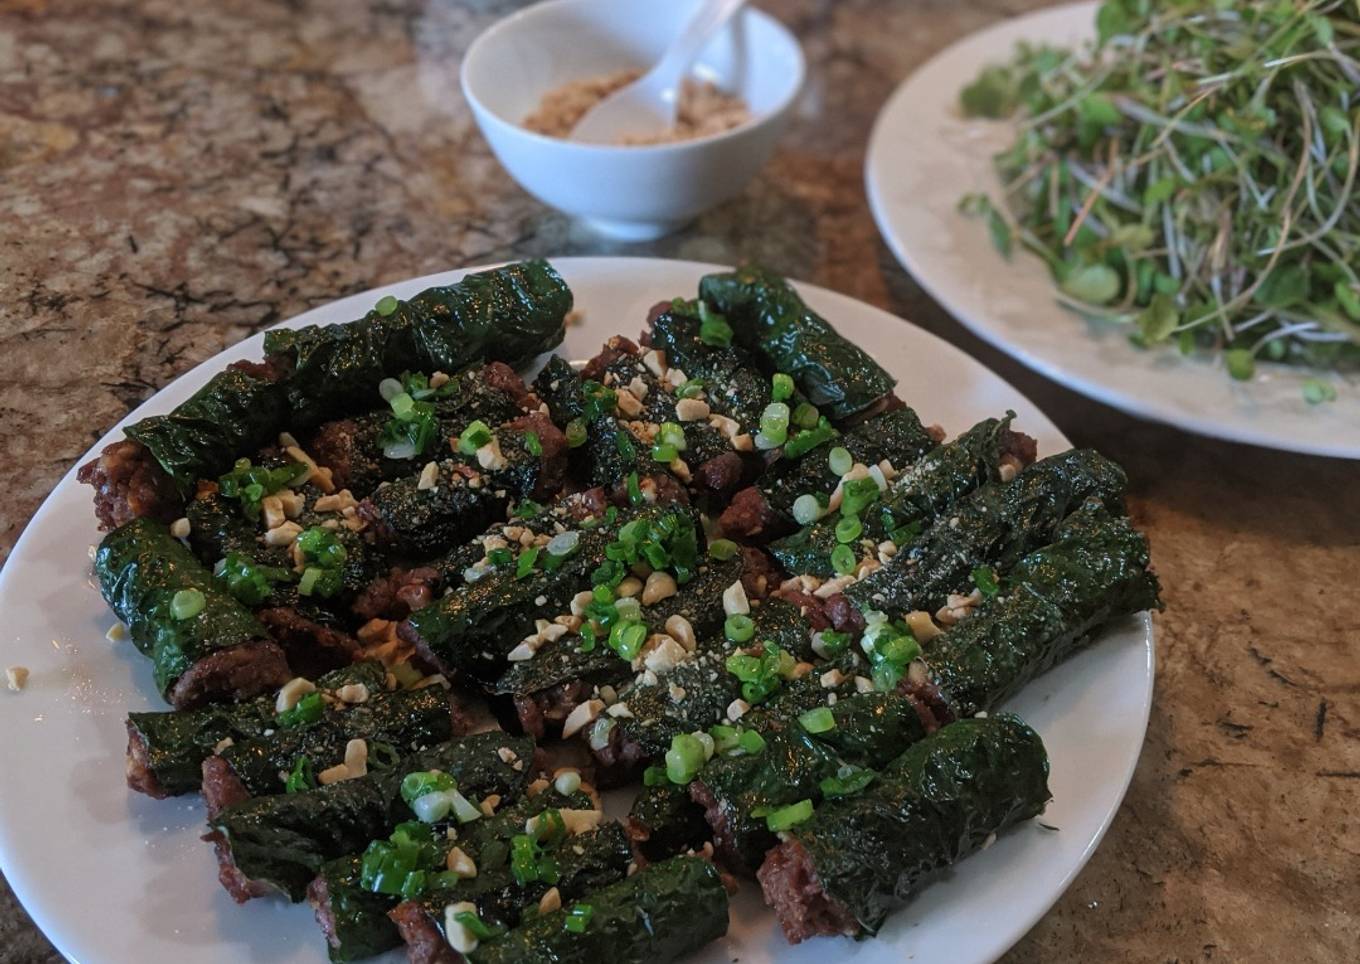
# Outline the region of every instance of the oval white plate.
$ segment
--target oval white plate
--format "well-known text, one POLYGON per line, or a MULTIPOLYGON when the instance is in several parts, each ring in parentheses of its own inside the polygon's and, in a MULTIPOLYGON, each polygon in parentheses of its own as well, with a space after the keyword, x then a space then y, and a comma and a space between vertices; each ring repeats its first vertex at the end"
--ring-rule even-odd
MULTIPOLYGON (((204 817, 196 797, 157 801, 128 791, 123 781, 126 711, 160 708, 145 661, 126 643, 114 645, 103 638, 112 619, 91 580, 88 547, 98 539, 87 488, 76 483, 73 470, 64 477, 25 531, 0 578, 0 610, 5 616, 2 663, 28 665, 33 676, 22 694, 0 692, 0 866, 35 921, 65 955, 84 963, 201 964, 230 961, 325 962, 324 942, 307 906, 260 899, 237 907, 218 884, 211 847, 198 841, 204 817)), ((1003 952, 1051 906, 1094 849, 1122 799, 1143 741, 1152 689, 1153 647, 1151 620, 1144 614, 1108 633, 1099 643, 1029 687, 1011 706, 1040 731, 1052 756, 1054 802, 1044 818, 1058 833, 1027 824, 967 861, 890 922, 879 941, 822 940, 790 949, 759 901, 758 886, 746 885, 734 906, 732 935, 700 958, 715 962, 815 961, 830 953, 860 961, 897 961, 906 956, 960 962, 988 961, 1003 952)), ((801 285, 810 303, 902 379, 906 401, 953 432, 1011 407, 1046 455, 1068 447, 1047 417, 1002 380, 950 345, 877 309, 823 289, 801 285)), ((585 320, 569 329, 564 353, 587 358, 612 333, 637 334, 651 304, 674 295, 691 295, 710 264, 646 259, 565 258, 554 262, 571 285, 585 320)), ((252 337, 182 376, 124 420, 170 410, 228 362, 261 355, 261 336, 252 337)), ((352 296, 301 315, 288 325, 341 322, 356 318, 384 294, 408 297, 431 284, 452 282, 463 273, 451 271, 352 296)), ((91 453, 122 434, 116 427, 91 453)))
POLYGON ((1182 358, 1174 349, 1141 352, 1126 341, 1128 328, 1088 323, 1053 300, 1054 284, 1040 258, 1018 249, 1009 262, 995 250, 981 221, 955 211, 961 196, 978 191, 1000 198, 1000 186, 990 159, 1013 141, 1011 123, 965 118, 958 108, 959 91, 987 65, 1007 61, 1019 41, 1071 47, 1094 38, 1094 2, 1058 6, 1000 23, 955 43, 912 74, 886 102, 871 135, 865 164, 869 204, 882 235, 900 262, 941 305, 976 334, 1047 377, 1133 415, 1162 421, 1200 434, 1298 452, 1360 458, 1360 378, 1323 374, 1338 388, 1338 401, 1313 407, 1302 400, 1302 381, 1316 373, 1275 364, 1259 364, 1257 377, 1247 384, 1229 379, 1218 360, 1182 358))

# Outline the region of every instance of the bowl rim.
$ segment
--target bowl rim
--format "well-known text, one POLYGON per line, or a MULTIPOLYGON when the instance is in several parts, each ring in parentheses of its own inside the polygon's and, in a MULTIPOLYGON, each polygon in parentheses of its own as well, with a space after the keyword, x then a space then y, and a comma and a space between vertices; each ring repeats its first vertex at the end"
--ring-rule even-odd
POLYGON ((521 124, 507 120, 477 97, 468 78, 469 67, 482 46, 495 35, 514 28, 529 17, 540 15, 547 8, 586 5, 594 0, 542 0, 513 12, 491 24, 475 37, 464 54, 459 69, 459 83, 462 94, 478 116, 533 142, 549 145, 555 150, 575 152, 582 155, 651 156, 676 153, 737 138, 779 119, 791 108, 801 94, 806 81, 806 58, 796 35, 777 18, 754 6, 746 6, 739 15, 749 16, 770 26, 789 46, 794 56, 793 80, 784 96, 771 108, 726 131, 677 141, 652 144, 608 144, 577 142, 532 131, 521 124))

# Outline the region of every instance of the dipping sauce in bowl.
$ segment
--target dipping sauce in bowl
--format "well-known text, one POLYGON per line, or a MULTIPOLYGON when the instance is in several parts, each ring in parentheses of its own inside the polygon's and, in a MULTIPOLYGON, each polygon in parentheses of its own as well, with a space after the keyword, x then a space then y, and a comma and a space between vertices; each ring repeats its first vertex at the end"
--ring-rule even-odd
POLYGON ((644 3, 633 0, 548 0, 516 12, 489 27, 469 48, 461 64, 460 84, 478 125, 497 159, 520 186, 543 202, 582 220, 601 233, 623 240, 646 240, 675 231, 705 210, 740 193, 768 159, 790 118, 805 75, 805 62, 795 37, 773 17, 749 6, 703 49, 692 70, 691 110, 674 131, 641 130, 625 144, 578 143, 564 138, 577 117, 610 90, 656 62, 695 12, 699 0, 670 0, 644 3))

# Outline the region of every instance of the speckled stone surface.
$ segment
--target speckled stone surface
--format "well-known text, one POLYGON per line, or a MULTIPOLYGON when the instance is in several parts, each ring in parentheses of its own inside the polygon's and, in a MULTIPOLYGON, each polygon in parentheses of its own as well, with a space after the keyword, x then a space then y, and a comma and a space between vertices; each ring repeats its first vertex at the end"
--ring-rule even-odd
MULTIPOLYGON (((1101 848, 1057 905, 1010 954, 1008 961, 1356 961, 1360 928, 1360 466, 1208 442, 1130 419, 1046 382, 964 333, 895 263, 877 237, 862 191, 863 150, 874 115, 892 87, 936 50, 991 21, 1040 5, 1023 0, 770 0, 764 4, 798 31, 810 60, 810 82, 796 122, 770 166, 742 196, 671 239, 629 248, 600 241, 525 196, 499 169, 475 130, 455 85, 459 54, 478 31, 516 5, 488 0, 325 0, 115 3, 110 0, 0 0, 0 484, 0 558, 6 553, 47 491, 112 422, 175 375, 256 329, 348 292, 449 267, 529 255, 628 253, 729 262, 748 256, 887 308, 963 346, 1038 402, 1078 445, 1095 445, 1125 464, 1133 481, 1132 512, 1150 534, 1169 609, 1160 620, 1157 690, 1148 739, 1127 800, 1101 848)), ((0 962, 59 960, 0 885, 0 962)), ((82 882, 80 893, 96 900, 98 882, 82 882)))

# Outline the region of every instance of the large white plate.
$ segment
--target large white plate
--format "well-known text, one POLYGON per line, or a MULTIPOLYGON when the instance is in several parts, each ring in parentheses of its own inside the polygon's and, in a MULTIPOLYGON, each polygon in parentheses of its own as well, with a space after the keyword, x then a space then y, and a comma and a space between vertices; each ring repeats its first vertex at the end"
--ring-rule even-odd
POLYGON ((1173 350, 1140 351, 1126 342, 1127 327, 1086 322, 1054 301, 1054 284, 1042 261, 1027 251, 1017 251, 1009 262, 994 249, 982 224, 955 211, 959 197, 979 190, 999 199, 1001 189, 990 158, 1013 142, 1011 123, 964 118, 958 107, 959 92, 985 65, 1007 61, 1019 40, 1073 47, 1094 37, 1094 2, 1056 7, 1000 23, 954 44, 919 69, 896 90, 880 113, 870 139, 866 163, 867 190, 875 221, 897 258, 941 305, 978 335, 1051 379, 1135 415, 1162 421, 1196 433, 1293 451, 1360 459, 1360 378, 1324 375, 1336 385, 1340 397, 1333 403, 1311 407, 1301 396, 1302 381, 1316 373, 1276 364, 1260 364, 1256 378, 1247 384, 1228 378, 1219 359, 1186 359, 1173 350))
MULTIPOLYGON (((194 799, 156 801, 128 791, 123 781, 126 711, 159 708, 147 666, 130 645, 105 641, 110 616, 91 581, 88 547, 97 540, 88 489, 75 483, 74 470, 66 475, 32 521, 0 577, 0 611, 6 615, 0 664, 26 664, 33 674, 22 694, 0 694, 0 866, 33 918, 63 953, 81 963, 200 964, 232 961, 323 962, 324 945, 308 908, 263 899, 237 907, 218 884, 212 849, 200 841, 202 806, 194 799)), ((959 962, 990 961, 1023 934, 1054 902, 1095 848, 1120 803, 1142 745, 1151 695, 1153 660, 1151 621, 1143 615, 1110 632, 1097 645, 1035 683, 1011 706, 1040 731, 1052 755, 1054 801, 1044 819, 1060 832, 1026 824, 931 887, 888 926, 879 942, 815 941, 792 950, 784 943, 752 884, 735 903, 732 936, 702 958, 714 962, 815 961, 830 953, 864 962, 899 960, 905 955, 959 962)), ((808 301, 903 380, 907 402, 953 431, 1012 407, 1046 454, 1068 447, 1047 417, 1003 381, 948 344, 877 309, 825 290, 803 284, 808 301)), ((691 293, 710 265, 642 259, 568 258, 554 262, 573 288, 585 322, 569 329, 565 353, 584 358, 612 333, 637 333, 648 307, 664 297, 691 293)), ((170 410, 230 360, 260 357, 261 337, 257 335, 190 371, 129 416, 129 420, 170 410)), ((376 289, 308 312, 287 324, 340 322, 357 317, 385 293, 406 298, 430 284, 455 281, 460 271, 376 289)), ((92 452, 121 434, 116 427, 92 452)))

